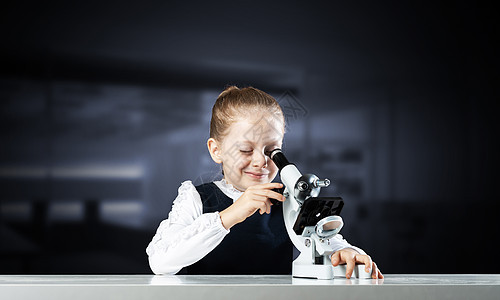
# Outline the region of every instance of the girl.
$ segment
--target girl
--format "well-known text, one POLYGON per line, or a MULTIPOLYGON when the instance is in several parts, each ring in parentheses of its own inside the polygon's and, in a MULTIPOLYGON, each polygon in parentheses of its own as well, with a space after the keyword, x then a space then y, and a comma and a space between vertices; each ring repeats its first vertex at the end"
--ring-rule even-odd
MULTIPOLYGON (((210 128, 210 137, 207 142, 209 152, 213 160, 222 166, 223 180, 194 186, 191 181, 184 181, 178 190, 178 194, 167 220, 162 221, 155 235, 146 250, 152 271, 157 274, 291 274, 293 247, 285 229, 280 202, 273 208, 270 198, 283 202, 285 197, 272 189, 282 188, 282 183, 272 183, 279 170, 266 154, 276 148, 281 148, 285 123, 283 113, 277 101, 269 95, 253 87, 239 88, 232 86, 224 90, 217 99, 213 107, 210 128)), ((384 278, 376 265, 364 251, 347 243, 339 234, 332 239, 332 250, 335 251, 331 258, 332 265, 347 264, 346 278, 350 278, 356 263, 364 263, 367 270, 372 267, 372 278, 384 278)))

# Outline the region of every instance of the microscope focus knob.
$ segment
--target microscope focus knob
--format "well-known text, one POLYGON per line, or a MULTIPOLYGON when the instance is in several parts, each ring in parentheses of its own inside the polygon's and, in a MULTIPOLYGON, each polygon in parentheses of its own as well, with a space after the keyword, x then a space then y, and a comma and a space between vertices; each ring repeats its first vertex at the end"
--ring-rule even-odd
POLYGON ((329 179, 325 179, 323 180, 317 180, 314 182, 314 186, 317 187, 328 187, 330 185, 330 181, 329 179))
POLYGON ((309 186, 307 182, 303 181, 299 181, 297 184, 297 187, 299 191, 303 192, 308 190, 309 188, 309 186))
POLYGON ((301 204, 306 200, 311 197, 318 197, 321 187, 317 185, 317 181, 319 181, 319 179, 316 175, 312 174, 304 174, 296 181, 294 189, 294 198, 301 204))

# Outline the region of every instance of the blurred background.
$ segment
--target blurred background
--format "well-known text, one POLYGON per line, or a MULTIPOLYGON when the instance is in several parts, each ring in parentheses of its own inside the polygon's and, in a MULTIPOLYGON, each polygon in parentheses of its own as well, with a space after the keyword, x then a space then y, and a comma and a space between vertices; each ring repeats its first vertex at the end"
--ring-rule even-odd
POLYGON ((499 226, 496 220, 499 211, 497 126, 499 69, 498 53, 499 27, 495 9, 470 1, 418 1, 411 3, 380 1, 279 2, 265 1, 89 1, 77 3, 70 1, 11 1, 2 5, 0 24, 0 274, 150 274, 145 249, 161 220, 166 218, 182 181, 207 182, 221 175, 206 149, 211 108, 218 94, 228 85, 253 86, 272 94, 281 104, 287 117, 286 154, 303 172, 330 178, 334 184, 321 194, 345 198, 343 235, 349 242, 366 250, 385 273, 498 273, 500 263, 494 258, 499 226))

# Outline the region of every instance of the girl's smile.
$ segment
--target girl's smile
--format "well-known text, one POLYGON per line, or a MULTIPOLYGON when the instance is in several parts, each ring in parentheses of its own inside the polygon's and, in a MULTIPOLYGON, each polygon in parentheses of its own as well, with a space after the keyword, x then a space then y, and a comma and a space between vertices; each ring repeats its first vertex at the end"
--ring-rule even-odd
POLYGON ((266 178, 267 177, 269 173, 264 173, 254 172, 244 171, 244 173, 253 178, 260 179, 266 178))

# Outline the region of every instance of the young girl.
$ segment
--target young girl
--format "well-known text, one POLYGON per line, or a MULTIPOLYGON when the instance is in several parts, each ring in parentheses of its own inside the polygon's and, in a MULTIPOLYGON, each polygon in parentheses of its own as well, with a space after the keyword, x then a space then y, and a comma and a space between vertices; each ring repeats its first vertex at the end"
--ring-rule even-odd
MULTIPOLYGON (((283 113, 277 101, 269 95, 253 87, 241 88, 231 86, 220 94, 213 107, 210 128, 210 137, 207 142, 209 152, 213 160, 222 166, 223 180, 194 186, 191 181, 184 181, 178 190, 178 194, 167 220, 162 221, 155 235, 146 250, 152 271, 157 274, 291 274, 293 246, 287 234, 284 224, 281 205, 273 205, 270 200, 286 201, 284 196, 272 190, 283 187, 281 183, 271 183, 279 170, 266 154, 276 148, 281 148, 285 123, 283 113)), ((356 263, 365 264, 367 270, 372 267, 372 278, 384 278, 375 263, 360 249, 349 244, 339 234, 332 238, 332 249, 334 253, 331 259, 332 265, 347 264, 346 278, 350 278, 356 263)))

